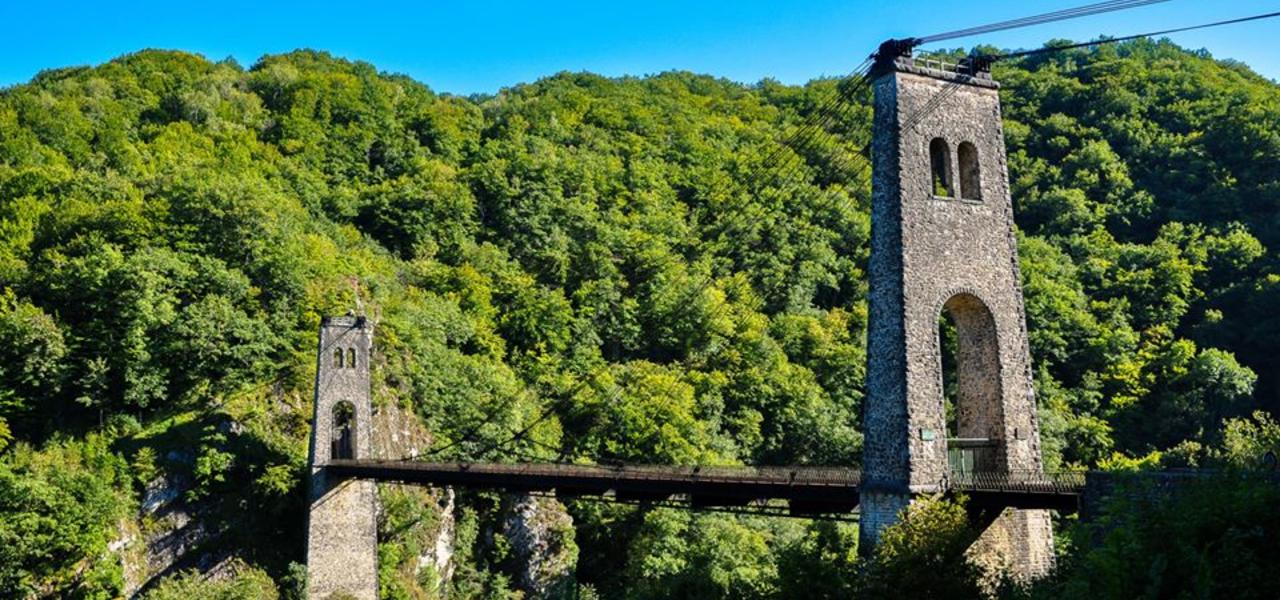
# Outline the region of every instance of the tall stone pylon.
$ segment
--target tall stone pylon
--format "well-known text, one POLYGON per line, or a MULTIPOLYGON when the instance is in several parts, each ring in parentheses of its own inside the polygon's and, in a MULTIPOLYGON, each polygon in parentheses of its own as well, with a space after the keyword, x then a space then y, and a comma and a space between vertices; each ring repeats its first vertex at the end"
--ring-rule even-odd
MULTIPOLYGON (((914 60, 907 45, 886 42, 872 73, 874 90, 872 232, 870 271, 867 395, 864 407, 864 482, 861 494, 860 545, 869 552, 885 527, 895 522, 914 496, 943 491, 951 474, 948 456, 949 437, 984 446, 972 470, 1000 473, 1037 472, 1042 468, 1038 427, 997 84, 983 68, 914 60), (954 425, 948 430, 941 356, 940 317, 949 315, 957 331, 954 425)), ((1051 524, 1046 510, 1006 510, 992 522, 973 549, 980 562, 997 564, 1018 576, 1033 577, 1050 569, 1053 561, 1051 524)))
POLYGON ((377 600, 377 510, 376 483, 364 480, 331 480, 323 469, 331 460, 370 458, 372 413, 369 365, 372 345, 372 325, 363 317, 329 317, 321 321, 310 455, 311 474, 307 548, 307 597, 312 600, 348 599, 377 600))

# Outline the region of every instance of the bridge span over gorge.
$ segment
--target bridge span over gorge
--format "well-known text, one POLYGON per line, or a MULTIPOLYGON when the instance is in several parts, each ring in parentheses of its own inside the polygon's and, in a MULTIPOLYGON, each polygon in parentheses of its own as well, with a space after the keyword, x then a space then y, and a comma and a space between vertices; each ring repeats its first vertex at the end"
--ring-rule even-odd
POLYGON ((852 83, 872 92, 874 114, 869 149, 872 184, 866 382, 861 470, 796 467, 752 468, 439 463, 372 460, 370 378, 373 324, 362 317, 327 318, 321 325, 311 452, 312 471, 307 550, 309 598, 350 597, 372 600, 377 597, 377 481, 466 486, 661 502, 681 497, 693 508, 785 503, 789 514, 858 513, 860 550, 872 549, 881 535, 919 495, 964 491, 978 512, 983 533, 975 549, 1019 576, 1036 576, 1052 568, 1053 556, 1050 510, 1078 511, 1085 481, 1081 473, 1044 474, 997 88, 984 60, 955 65, 913 58, 911 41, 886 43, 852 83), (950 412, 944 397, 939 320, 949 316, 956 332, 954 407, 950 412))
MULTIPOLYGON (((626 502, 655 503, 683 500, 692 508, 741 507, 783 500, 787 514, 798 516, 830 515, 856 512, 863 478, 860 470, 829 467, 730 467, 635 465, 585 465, 554 463, 511 463, 429 462, 413 460, 367 460, 339 459, 330 461, 325 469, 335 477, 417 484, 553 494, 564 499, 588 496, 610 497, 626 502)), ((1078 512, 1086 486, 1086 472, 1080 471, 1053 473, 1029 472, 953 472, 940 483, 940 491, 964 493, 972 507, 991 508, 1049 509, 1065 513, 1078 512)))
POLYGON ((1022 578, 1046 573, 1054 563, 1051 511, 1080 511, 1092 473, 1044 473, 998 92, 986 59, 950 64, 913 57, 912 47, 921 40, 887 41, 844 90, 848 97, 870 89, 874 112, 869 150, 872 183, 866 377, 861 468, 657 466, 532 463, 516 464, 374 460, 369 364, 373 350, 373 323, 360 316, 328 318, 321 325, 310 459, 312 468, 307 550, 309 598, 377 598, 377 481, 458 486, 653 503, 680 501, 690 508, 769 506, 795 515, 857 515, 861 552, 874 547, 880 536, 920 495, 964 492, 973 517, 983 532, 973 550, 1022 578), (956 335, 954 388, 945 392, 939 326, 942 316, 950 317, 956 335))
MULTIPOLYGON (((871 90, 873 116, 871 140, 858 156, 869 156, 872 182, 866 377, 861 470, 833 467, 737 467, 438 462, 373 459, 369 370, 374 326, 362 317, 330 317, 321 324, 310 461, 312 466, 307 555, 309 598, 377 599, 377 481, 504 490, 659 504, 679 500, 694 510, 768 506, 790 515, 858 515, 860 552, 874 547, 881 534, 921 494, 964 493, 981 536, 970 551, 1020 577, 1035 577, 1053 567, 1051 511, 1082 512, 1115 481, 1105 473, 1044 473, 997 83, 989 71, 994 61, 1142 37, 1279 17, 1277 12, 1166 31, 996 55, 974 55, 956 64, 912 56, 918 45, 1131 8, 1165 0, 1104 2, 929 36, 887 41, 816 110, 815 122, 799 128, 781 147, 801 145, 862 93, 871 90), (956 332, 954 406, 946 406, 938 319, 949 316, 956 332)), ((1193 474, 1159 474, 1154 479, 1166 489, 1193 474)))

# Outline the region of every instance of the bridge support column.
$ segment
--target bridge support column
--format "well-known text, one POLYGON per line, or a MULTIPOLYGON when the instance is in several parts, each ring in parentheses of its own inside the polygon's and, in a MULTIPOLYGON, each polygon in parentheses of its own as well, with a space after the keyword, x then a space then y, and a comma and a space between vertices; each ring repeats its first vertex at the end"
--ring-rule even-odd
POLYGON ((362 317, 329 317, 321 323, 310 455, 311 472, 307 548, 307 597, 312 600, 347 599, 376 600, 378 588, 377 573, 377 504, 376 483, 366 480, 335 480, 327 476, 324 469, 331 459, 371 458, 371 409, 369 366, 373 327, 362 317))
POLYGON ((897 522, 900 514, 908 507, 911 501, 911 495, 907 493, 879 492, 868 490, 864 490, 860 494, 859 517, 860 549, 865 556, 879 538, 882 531, 887 527, 897 522))
MULTIPOLYGON (((982 440, 991 449, 971 468, 990 473, 1040 473, 1041 464, 1039 435, 997 84, 988 73, 938 64, 916 64, 911 57, 884 50, 874 69, 873 180, 868 341, 867 398, 865 402, 861 547, 867 553, 914 495, 947 491, 952 475, 948 457, 948 438, 982 440), (939 323, 948 316, 956 331, 954 390, 945 390, 939 323)), ((1017 511, 999 516, 972 551, 977 562, 1005 567, 1016 577, 1031 578, 1044 573, 1052 563, 1052 534, 1045 511, 1017 511)))
POLYGON ((1048 510, 1028 510, 1007 508, 987 526, 968 552, 971 560, 989 574, 1004 572, 1022 578, 1034 577, 1048 573, 1053 568, 1055 559, 1052 546, 1052 526, 1048 510))

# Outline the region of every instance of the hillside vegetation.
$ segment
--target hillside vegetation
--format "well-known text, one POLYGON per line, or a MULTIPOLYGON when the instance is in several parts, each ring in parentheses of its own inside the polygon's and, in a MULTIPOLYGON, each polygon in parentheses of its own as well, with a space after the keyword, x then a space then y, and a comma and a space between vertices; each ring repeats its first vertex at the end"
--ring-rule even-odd
MULTIPOLYGON (((307 50, 264 58, 250 68, 179 52, 143 51, 97 67, 52 70, 0 94, 0 596, 110 598, 120 594, 137 562, 137 542, 158 526, 143 502, 166 480, 203 529, 197 554, 220 557, 238 576, 217 584, 180 574, 152 586, 153 598, 295 595, 303 547, 305 467, 316 330, 321 316, 359 310, 377 321, 376 404, 414 412, 434 438, 429 456, 695 464, 859 464, 865 351, 869 177, 857 152, 867 138, 870 114, 865 94, 808 145, 780 146, 822 103, 838 82, 748 85, 682 72, 618 79, 569 72, 476 98, 441 95, 408 78, 307 50)), ((1141 41, 1090 51, 1070 51, 998 66, 1045 457, 1048 468, 1249 463, 1280 446, 1274 414, 1280 399, 1280 87, 1244 67, 1163 43, 1141 41)), ((570 580, 557 590, 614 598, 764 598, 845 593, 891 582, 855 580, 855 530, 847 525, 572 504, 570 580)), ((516 586, 497 495, 459 496, 453 597, 507 597, 516 586)), ((381 557, 384 597, 415 598, 437 595, 438 573, 414 567, 423 539, 404 533, 439 510, 389 493, 381 557)), ((945 506, 931 516, 940 528, 963 528, 945 506)), ((1128 555, 1079 559, 1092 573, 1128 555)), ((1064 574, 1055 592, 1090 593, 1064 574)), ((1118 569, 1112 582, 1151 575, 1118 569)))

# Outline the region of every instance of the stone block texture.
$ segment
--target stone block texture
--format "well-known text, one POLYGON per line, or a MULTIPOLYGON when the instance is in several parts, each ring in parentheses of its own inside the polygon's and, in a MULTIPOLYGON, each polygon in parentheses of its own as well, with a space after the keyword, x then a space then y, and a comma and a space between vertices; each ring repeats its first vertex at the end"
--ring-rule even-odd
POLYGON ((1052 543, 1052 524, 1047 510, 1023 510, 1007 508, 986 527, 967 552, 968 559, 980 568, 984 575, 983 587, 993 592, 1005 574, 1011 575, 1017 580, 1027 581, 1046 574, 1053 568, 1055 560, 1052 543))
MULTIPOLYGON (((947 437, 980 438, 992 441, 995 450, 978 468, 985 471, 1036 471, 1042 466, 997 84, 986 75, 970 76, 915 66, 908 57, 879 64, 874 81, 872 238, 868 348, 868 393, 864 413, 864 484, 861 535, 867 549, 913 495, 945 490, 948 472, 947 437), (944 405, 939 320, 945 311, 957 329, 956 430, 948 432, 944 405)), ((1042 556, 1052 557, 1047 515, 1015 517, 1017 535, 997 534, 1016 574, 1033 575, 1042 556)))
POLYGON ((377 599, 377 485, 371 481, 328 481, 322 468, 333 458, 368 458, 372 456, 371 441, 372 412, 369 364, 372 346, 372 324, 362 317, 330 317, 323 320, 320 330, 310 460, 312 466, 307 546, 308 598, 313 600, 344 599, 373 600, 377 599))

